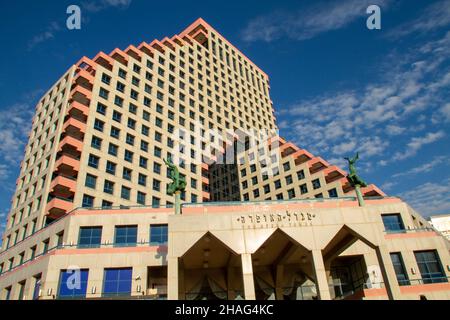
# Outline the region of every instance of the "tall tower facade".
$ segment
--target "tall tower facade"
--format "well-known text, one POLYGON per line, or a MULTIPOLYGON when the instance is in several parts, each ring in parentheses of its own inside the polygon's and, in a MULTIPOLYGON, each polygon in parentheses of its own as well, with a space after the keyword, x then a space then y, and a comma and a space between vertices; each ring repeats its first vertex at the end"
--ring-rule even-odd
POLYGON ((0 300, 18 299, 119 298, 153 299, 212 298, 340 299, 344 298, 413 299, 424 289, 434 298, 449 298, 448 243, 418 214, 400 199, 388 197, 373 184, 361 189, 366 199, 364 207, 356 201, 353 189, 342 169, 278 136, 267 75, 201 18, 178 35, 97 55, 92 58, 84 57, 69 69, 39 101, 21 167, 0 255, 0 300), (172 159, 188 183, 180 198, 184 202, 181 216, 174 214, 173 197, 166 193, 170 179, 163 159, 172 159), (69 280, 74 271, 78 273, 80 285, 73 289, 69 280), (419 278, 408 270, 421 270, 419 278), (403 255, 406 268, 400 268, 403 255))

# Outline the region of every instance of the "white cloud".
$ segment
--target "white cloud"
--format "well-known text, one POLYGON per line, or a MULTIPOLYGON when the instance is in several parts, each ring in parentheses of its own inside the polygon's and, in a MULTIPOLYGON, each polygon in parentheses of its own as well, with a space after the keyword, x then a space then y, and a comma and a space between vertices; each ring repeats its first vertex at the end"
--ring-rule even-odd
POLYGON ((114 8, 125 9, 129 7, 132 1, 133 0, 100 0, 96 1, 82 2, 82 8, 87 11, 90 12, 98 12, 112 7, 114 8))
POLYGON ((401 197, 413 207, 426 217, 437 214, 448 213, 450 212, 450 178, 441 183, 429 182, 419 185, 413 189, 400 194, 401 197))
POLYGON ((442 130, 437 132, 430 132, 425 135, 426 136, 420 137, 413 137, 407 145, 407 149, 405 151, 401 152, 397 152, 394 156, 394 160, 402 160, 413 156, 416 155, 419 150, 424 146, 428 144, 430 144, 437 141, 445 136, 445 134, 442 130))
POLYGON ((366 84, 362 89, 327 93, 309 99, 305 99, 278 112, 278 117, 282 122, 282 131, 287 133, 286 138, 290 139, 314 153, 323 154, 325 158, 333 158, 342 157, 356 151, 360 151, 362 160, 367 161, 373 157, 379 158, 374 165, 385 166, 391 162, 394 154, 396 160, 405 159, 412 156, 425 145, 435 142, 444 136, 443 123, 445 117, 441 114, 449 112, 447 105, 442 107, 443 101, 448 101, 445 90, 430 90, 437 79, 444 79, 449 70, 446 64, 450 58, 450 31, 443 38, 413 47, 404 55, 392 54, 387 57, 388 63, 381 63, 383 75, 378 81, 366 84), (402 147, 407 150, 395 154, 402 147), (412 139, 408 138, 413 132, 416 137, 412 139), (439 116, 429 116, 438 112, 439 116))
POLYGON ((28 43, 28 50, 31 50, 38 45, 46 41, 54 38, 56 33, 60 31, 61 31, 61 29, 60 25, 56 22, 51 22, 49 26, 46 29, 46 30, 34 36, 28 43))
POLYGON ((388 36, 395 39, 404 36, 412 34, 417 34, 419 33, 424 34, 446 26, 450 25, 450 0, 444 0, 432 4, 425 9, 421 16, 414 20, 401 25, 393 29, 392 31, 388 33, 388 36))
POLYGON ((408 176, 421 173, 426 173, 431 171, 437 167, 442 164, 450 165, 450 159, 447 158, 449 157, 443 156, 437 156, 432 159, 432 160, 425 163, 419 166, 413 168, 404 172, 398 173, 393 175, 392 177, 395 178, 403 176, 408 176))
POLYGON ((406 128, 404 127, 398 126, 400 125, 391 124, 386 126, 386 133, 393 136, 396 135, 400 135, 406 131, 406 128))
MULTIPOLYGON (((367 17, 366 8, 374 2, 367 0, 340 0, 342 1, 324 2, 317 3, 294 13, 284 11, 270 14, 258 17, 249 22, 247 26, 242 33, 242 36, 245 41, 256 41, 261 40, 267 42, 273 41, 283 37, 287 37, 296 40, 306 40, 317 36, 322 33, 343 28, 360 17, 367 17)), ((379 0, 375 3, 385 9, 391 1, 389 0, 379 0)))

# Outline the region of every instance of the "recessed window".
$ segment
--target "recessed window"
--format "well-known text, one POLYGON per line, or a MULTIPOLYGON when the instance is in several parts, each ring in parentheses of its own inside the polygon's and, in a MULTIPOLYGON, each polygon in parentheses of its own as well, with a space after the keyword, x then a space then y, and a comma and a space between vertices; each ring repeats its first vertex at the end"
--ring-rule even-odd
POLYGON ((400 251, 395 253, 390 253, 391 260, 395 271, 398 282, 400 286, 406 285, 410 285, 410 283, 404 264, 400 251))
POLYGON ((116 226, 115 229, 114 246, 118 247, 131 246, 136 246, 137 242, 137 227, 136 225, 133 225, 129 226, 116 226))
POLYGON ((102 227, 80 227, 79 233, 78 248, 99 248, 101 244, 102 231, 102 227))
POLYGON ((102 296, 107 297, 113 297, 128 296, 131 294, 132 278, 132 267, 128 268, 113 268, 105 269, 104 273, 104 277, 103 290, 102 296))
POLYGON ((382 219, 385 229, 386 232, 404 232, 405 230, 403 222, 400 214, 399 213, 396 213, 392 214, 382 214, 382 219))
POLYGON ((58 298, 64 299, 85 298, 87 289, 89 270, 87 269, 83 269, 81 270, 62 270, 60 274, 59 284, 58 289, 58 295, 57 293, 58 298), (81 281, 77 285, 73 285, 73 281, 72 281, 75 271, 80 274, 76 277, 81 281))
POLYGON ((436 250, 429 250, 425 251, 415 251, 414 253, 416 260, 418 266, 421 274, 423 283, 427 284, 431 283, 435 283, 448 282, 448 280, 444 271, 440 260, 438 254, 436 250))
POLYGON ((166 244, 168 241, 168 226, 167 224, 163 224, 161 225, 151 225, 150 228, 150 245, 157 245, 166 244))

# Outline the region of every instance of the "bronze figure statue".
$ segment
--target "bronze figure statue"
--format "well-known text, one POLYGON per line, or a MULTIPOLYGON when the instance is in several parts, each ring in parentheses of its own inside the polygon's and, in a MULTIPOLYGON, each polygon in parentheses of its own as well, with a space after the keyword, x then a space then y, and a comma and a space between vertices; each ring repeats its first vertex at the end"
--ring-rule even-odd
POLYGON ((184 177, 180 175, 178 168, 172 163, 170 159, 169 160, 163 159, 165 163, 168 167, 170 171, 169 172, 169 176, 172 180, 172 183, 169 184, 167 192, 170 196, 174 194, 178 191, 184 191, 186 186, 186 181, 184 177))
POLYGON ((347 177, 351 185, 354 187, 357 185, 361 187, 366 187, 367 185, 363 179, 357 174, 357 172, 355 164, 356 162, 359 158, 359 152, 357 152, 355 157, 351 158, 345 157, 344 159, 348 161, 349 167, 349 174, 347 177))

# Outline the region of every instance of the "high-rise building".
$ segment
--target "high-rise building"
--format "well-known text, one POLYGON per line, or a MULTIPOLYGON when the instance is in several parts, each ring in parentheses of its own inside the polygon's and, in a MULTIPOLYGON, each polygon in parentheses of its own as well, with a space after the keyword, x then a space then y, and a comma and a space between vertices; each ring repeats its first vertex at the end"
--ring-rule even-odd
MULTIPOLYGON (((177 36, 112 51, 109 55, 102 52, 92 58, 84 57, 67 71, 39 101, 12 203, 0 257, 0 298, 104 297, 129 295, 136 296, 164 295, 169 282, 169 299, 221 287, 221 280, 195 279, 194 269, 223 268, 223 261, 213 253, 221 251, 230 234, 221 238, 211 230, 226 230, 228 207, 237 206, 233 214, 242 214, 242 224, 251 210, 278 210, 285 202, 285 213, 281 218, 264 215, 251 221, 250 229, 259 228, 263 216, 267 219, 261 228, 302 227, 301 220, 283 225, 292 215, 307 214, 306 228, 316 214, 290 212, 307 203, 311 210, 338 210, 347 207, 363 216, 368 229, 358 234, 348 226, 337 233, 325 255, 333 259, 344 251, 339 245, 350 247, 355 241, 365 259, 342 257, 333 272, 339 272, 341 264, 355 264, 364 269, 370 260, 379 283, 383 282, 380 272, 386 261, 376 262, 377 254, 386 256, 386 251, 375 251, 384 213, 395 214, 386 218, 399 223, 401 214, 411 228, 432 228, 425 221, 402 202, 389 198, 373 184, 361 190, 368 200, 367 208, 354 208, 354 191, 343 170, 279 137, 269 90, 269 77, 201 18, 177 36), (185 204, 183 213, 192 213, 196 218, 172 217, 173 196, 166 194, 170 180, 164 159, 170 159, 177 164, 187 184, 180 198, 185 204), (81 289, 68 288, 65 283, 72 273, 72 266, 79 266, 81 289), (186 282, 179 285, 178 261, 184 258, 186 282), (214 246, 185 247, 196 237, 214 246), (176 247, 168 256, 167 241, 171 244, 170 235, 183 237, 171 241, 176 247), (118 289, 120 281, 126 281, 130 288, 122 292, 118 289), (265 202, 267 207, 248 208, 249 204, 260 205, 265 202), (378 224, 367 215, 378 213, 378 224), (366 231, 375 238, 370 241, 364 238, 366 231), (176 219, 186 219, 182 229, 176 219), (209 235, 197 237, 199 230, 209 235), (214 212, 222 213, 216 222, 214 212), (207 219, 212 225, 202 225, 207 219)), ((303 284, 310 280, 308 295, 324 298, 331 297, 325 291, 324 278, 314 277, 314 268, 303 273, 303 284)), ((244 269, 244 262, 251 258, 247 252, 240 258, 238 250, 226 253, 230 270, 236 278, 244 269)), ((321 263, 317 252, 295 246, 285 249, 305 263, 321 263)), ((255 297, 244 272, 243 280, 227 297, 255 297)), ((449 256, 443 248, 447 245, 438 235, 431 254, 444 254, 445 264, 449 256)), ((379 297, 399 298, 402 294, 388 286, 379 297)), ((271 246, 286 246, 286 234, 276 234, 271 246)), ((367 280, 364 271, 361 279, 350 284, 364 291, 367 280)), ((330 218, 327 224, 342 223, 341 218, 330 218)), ((438 279, 445 278, 447 271, 441 266, 438 279)), ((259 287, 262 292, 270 292, 261 286, 264 281, 261 273, 259 287)), ((316 222, 326 229, 327 221, 316 222)), ((317 238, 327 237, 324 230, 317 238)), ((428 235, 434 237, 433 231, 427 229, 428 235)))

